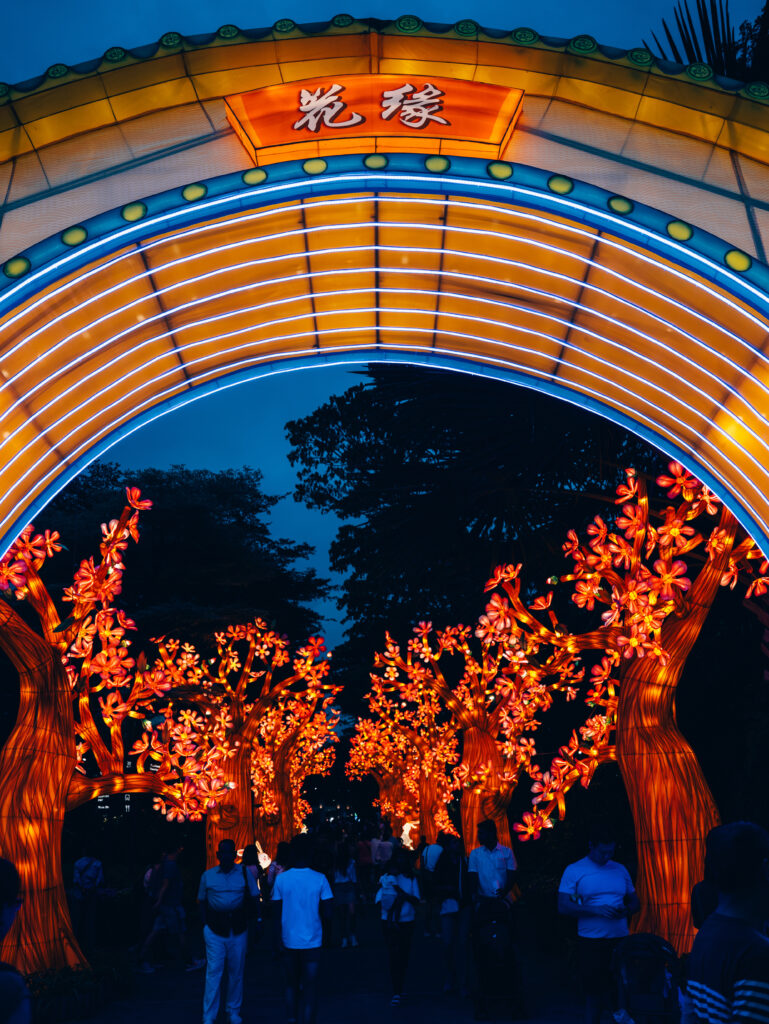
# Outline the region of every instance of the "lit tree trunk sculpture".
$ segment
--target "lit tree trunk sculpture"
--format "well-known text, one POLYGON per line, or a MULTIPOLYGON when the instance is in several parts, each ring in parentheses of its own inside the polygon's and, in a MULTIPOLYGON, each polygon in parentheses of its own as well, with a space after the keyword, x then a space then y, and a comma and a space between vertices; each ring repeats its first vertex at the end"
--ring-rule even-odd
MULTIPOLYGON (((664 934, 678 950, 688 949, 694 936, 689 902, 692 886, 704 878, 704 840, 709 830, 719 823, 717 808, 695 754, 677 726, 674 695, 687 659, 717 593, 729 552, 704 566, 689 594, 687 616, 666 621, 661 632, 661 644, 671 657, 665 666, 647 658, 634 660, 621 680, 616 727, 616 754, 635 822, 638 859, 637 886, 642 909, 634 923, 635 930, 664 934)), ((729 515, 731 536, 736 525, 729 515)))
POLYGON ((227 791, 208 812, 206 816, 206 845, 207 867, 217 866, 217 849, 220 842, 226 839, 234 841, 236 850, 241 850, 246 846, 254 842, 254 826, 253 801, 251 787, 251 748, 245 743, 241 742, 235 753, 234 757, 226 762, 224 777, 227 791))
POLYGON ((71 930, 61 868, 61 834, 65 813, 99 795, 117 792, 146 792, 164 799, 179 817, 192 816, 219 793, 204 752, 187 739, 184 753, 176 749, 172 723, 166 722, 164 747, 151 752, 158 771, 146 771, 149 749, 139 752, 133 771, 128 770, 122 730, 127 719, 151 715, 171 684, 134 667, 125 633, 135 626, 113 604, 121 590, 123 552, 130 536, 138 540, 138 511, 151 506, 131 487, 122 517, 103 527, 100 564, 84 560, 63 598, 71 603, 71 615, 63 620, 38 574, 46 559, 62 548, 56 534, 35 535, 30 525, 0 562, 0 589, 28 603, 39 618, 41 634, 31 629, 5 600, 0 601, 0 644, 20 674, 20 703, 17 722, 0 755, 0 853, 18 865, 25 895, 24 904, 2 946, 2 958, 28 974, 65 966, 87 966, 71 930), (207 797, 199 802, 195 779, 206 775, 207 797), (189 778, 179 785, 187 763, 189 778))
POLYGON ((16 724, 0 755, 0 852, 17 866, 25 898, 25 904, 3 946, 2 958, 11 962, 27 974, 41 969, 82 966, 84 961, 70 924, 61 866, 61 839, 69 787, 77 766, 71 691, 60 655, 44 639, 33 632, 6 602, 0 602, 0 643, 20 675, 20 704, 16 724))
MULTIPOLYGON (((530 736, 539 726, 538 714, 550 708, 554 691, 567 688, 562 679, 569 677, 572 657, 568 654, 544 666, 530 660, 517 635, 504 637, 476 630, 480 643, 471 648, 471 630, 463 625, 433 632, 431 623, 419 623, 403 657, 400 646, 387 634, 385 650, 375 656, 375 666, 385 669, 382 676, 372 675, 374 703, 369 704, 383 722, 401 722, 430 710, 427 719, 453 746, 439 746, 421 726, 406 734, 412 748, 420 740, 429 752, 428 768, 433 771, 454 763, 461 746, 461 759, 445 791, 463 788, 460 802, 464 845, 468 853, 477 845, 477 823, 489 817, 496 822, 500 843, 510 846, 511 839, 506 809, 522 773, 537 774, 534 739, 530 736), (448 684, 442 666, 444 659, 459 656, 463 671, 458 684, 448 684), (384 694, 393 694, 389 705, 384 694)), ((443 807, 443 821, 449 822, 443 807)))
POLYGON ((437 784, 434 775, 426 770, 422 770, 419 777, 419 829, 420 839, 423 835, 429 844, 435 843, 438 833, 437 817, 439 806, 439 800, 437 784))
POLYGON ((512 843, 507 813, 507 808, 513 790, 508 792, 506 800, 499 799, 498 795, 502 789, 503 764, 495 736, 489 732, 477 726, 472 726, 462 731, 462 758, 461 765, 469 780, 476 780, 474 784, 469 781, 462 793, 461 804, 462 829, 467 853, 477 844, 477 826, 482 821, 489 818, 495 822, 500 843, 509 847, 512 843))
MULTIPOLYGON (((675 693, 689 654, 702 629, 720 586, 735 586, 741 571, 753 577, 747 596, 769 590, 769 563, 748 536, 738 537, 739 525, 713 494, 677 463, 670 463, 670 474, 657 480, 679 504, 665 507, 652 521, 645 483, 630 469, 617 493, 621 512, 610 525, 597 515, 587 531, 590 538, 585 546, 571 530, 563 551, 574 560, 574 571, 559 580, 576 584, 571 601, 590 612, 598 602, 606 607, 599 628, 583 634, 570 632, 550 611, 550 627, 543 625, 520 600, 519 566, 499 567, 486 590, 502 589, 492 597, 480 627, 491 635, 536 637, 539 661, 552 662, 571 656, 573 690, 586 674, 575 655, 600 651, 602 660, 593 664, 586 702, 598 710, 559 752, 546 772, 539 772, 533 786, 533 808, 516 827, 522 840, 539 837, 543 828, 552 828, 554 813, 565 816, 565 795, 576 781, 588 786, 599 764, 616 759, 622 773, 634 818, 639 865, 638 888, 642 909, 632 927, 661 935, 684 953, 694 937, 689 908, 691 886, 703 877, 704 837, 719 820, 715 804, 696 757, 676 724, 675 693), (685 556, 703 545, 707 556, 693 583, 686 576, 685 556), (696 528, 718 514, 717 524, 703 534, 696 528), (761 559, 758 575, 751 572, 750 561, 761 559)), ((530 607, 541 610, 551 607, 553 591, 530 607)))
POLYGON ((219 751, 223 779, 229 791, 208 817, 206 839, 208 865, 215 866, 218 842, 230 837, 239 850, 257 840, 273 857, 277 842, 292 835, 295 800, 291 785, 291 761, 304 726, 323 729, 320 719, 312 717, 321 703, 325 711, 340 689, 324 681, 331 667, 322 638, 313 638, 291 655, 287 638, 269 629, 262 619, 230 627, 216 635, 218 658, 202 660, 192 645, 169 639, 159 641, 156 669, 174 681, 180 701, 199 730, 219 751))
POLYGON ((457 787, 448 771, 456 763, 458 749, 455 731, 451 723, 438 721, 439 708, 435 695, 428 689, 406 691, 409 700, 392 699, 388 693, 397 686, 390 677, 385 683, 372 674, 372 689, 366 697, 370 716, 358 720, 346 772, 352 778, 375 777, 380 791, 379 806, 384 816, 389 818, 394 833, 400 835, 406 822, 414 822, 431 844, 440 830, 453 831, 446 807, 457 787))

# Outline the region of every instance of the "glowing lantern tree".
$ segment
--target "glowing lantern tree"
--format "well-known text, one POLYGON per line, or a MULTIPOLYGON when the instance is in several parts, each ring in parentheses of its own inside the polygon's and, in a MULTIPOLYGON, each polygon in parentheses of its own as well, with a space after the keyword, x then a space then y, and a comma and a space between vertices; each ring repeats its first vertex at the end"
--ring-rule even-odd
POLYGON ((393 734, 383 719, 360 718, 356 723, 355 730, 350 743, 350 751, 345 770, 348 777, 354 780, 361 780, 370 775, 378 786, 378 796, 375 803, 384 818, 388 819, 394 835, 400 835, 406 823, 420 820, 418 787, 413 784, 417 767, 408 763, 415 758, 415 750, 407 748, 402 734, 393 734))
POLYGON ((330 705, 341 688, 322 688, 315 683, 301 693, 288 695, 264 716, 252 757, 252 784, 254 800, 254 832, 262 847, 270 856, 274 856, 279 842, 288 840, 303 828, 311 807, 303 795, 304 785, 309 776, 329 774, 335 760, 336 730, 340 713, 330 705))
POLYGON ((208 864, 215 864, 217 844, 224 838, 233 839, 238 850, 258 839, 272 856, 278 838, 287 838, 292 834, 295 797, 294 781, 305 777, 300 763, 304 759, 308 765, 325 763, 307 734, 316 737, 320 750, 331 744, 332 719, 325 723, 331 700, 340 690, 326 681, 330 666, 323 639, 313 637, 291 657, 287 638, 268 628, 263 620, 231 627, 216 636, 217 656, 204 661, 193 646, 171 639, 159 638, 156 667, 177 685, 176 695, 188 704, 198 734, 207 736, 220 751, 227 792, 207 816, 206 840, 208 864), (255 833, 255 797, 258 815, 268 834, 262 839, 255 833))
POLYGON ((391 680, 384 682, 372 674, 372 689, 366 697, 371 718, 359 720, 352 743, 348 774, 353 778, 371 774, 380 781, 380 808, 390 820, 394 831, 410 821, 418 822, 419 833, 433 843, 439 830, 454 831, 446 806, 450 802, 457 787, 448 770, 458 761, 458 745, 456 731, 449 716, 442 714, 439 698, 431 688, 418 685, 393 686, 391 680))
POLYGON ((574 674, 573 657, 567 652, 556 652, 546 664, 531 657, 539 649, 539 638, 513 630, 503 635, 482 619, 475 633, 479 642, 472 645, 472 629, 461 625, 433 632, 431 622, 418 624, 404 654, 388 634, 384 653, 376 654, 376 666, 385 668, 384 677, 373 677, 375 684, 390 692, 406 707, 418 706, 423 690, 430 690, 440 703, 441 712, 459 738, 462 758, 453 775, 462 786, 461 809, 463 838, 468 850, 475 846, 478 822, 489 817, 496 822, 501 843, 510 843, 507 807, 522 774, 540 771, 532 761, 536 751, 532 734, 540 724, 537 715, 552 706, 553 690, 566 689, 568 699, 577 695, 570 683, 574 674))
POLYGON ((181 816, 200 816, 222 791, 219 761, 211 749, 184 736, 184 728, 170 719, 164 724, 164 750, 141 753, 131 767, 124 745, 140 727, 126 728, 131 720, 153 715, 172 685, 165 675, 135 664, 126 634, 135 625, 114 603, 122 589, 123 555, 130 539, 137 541, 139 512, 152 506, 133 488, 128 488, 128 502, 119 519, 103 525, 99 559, 84 559, 63 596, 70 614, 60 614, 39 573, 48 557, 61 549, 58 533, 36 534, 29 525, 0 562, 0 587, 6 599, 0 602, 0 644, 20 675, 20 703, 16 723, 0 755, 0 853, 17 864, 25 896, 23 907, 2 948, 2 957, 27 972, 85 964, 70 925, 61 869, 61 833, 65 813, 98 796, 121 792, 158 794, 181 816), (13 599, 26 601, 39 620, 40 632, 33 630, 9 602, 13 599))
MULTIPOLYGON (((587 787, 600 763, 616 759, 623 777, 634 818, 639 865, 638 890, 642 908, 634 926, 664 936, 680 950, 688 949, 693 935, 689 906, 691 886, 703 877, 703 838, 718 821, 717 809, 694 752, 676 725, 675 692, 688 657, 721 585, 734 587, 743 568, 749 572, 751 560, 760 560, 759 572, 748 588, 748 596, 767 592, 769 564, 717 498, 678 463, 671 463, 668 473, 656 481, 674 501, 652 516, 645 483, 631 469, 617 490, 619 513, 608 523, 596 515, 583 543, 572 529, 563 547, 574 568, 559 581, 573 585, 572 602, 587 612, 605 608, 596 627, 584 633, 572 632, 554 620, 546 627, 522 601, 518 566, 501 566, 486 586, 495 592, 487 608, 486 623, 492 634, 505 640, 525 632, 537 636, 549 657, 595 651, 586 699, 594 712, 534 783, 534 806, 517 828, 523 839, 535 837, 565 812, 565 794, 577 781, 587 787), (699 563, 695 569, 683 559, 695 553, 699 563)), ((553 591, 536 602, 540 608, 551 605, 553 591)))

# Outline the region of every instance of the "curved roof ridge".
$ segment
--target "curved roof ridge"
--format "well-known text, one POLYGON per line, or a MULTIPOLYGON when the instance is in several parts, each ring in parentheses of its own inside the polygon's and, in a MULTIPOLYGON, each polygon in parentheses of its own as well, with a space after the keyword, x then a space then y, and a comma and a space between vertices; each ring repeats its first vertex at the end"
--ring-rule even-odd
POLYGON ((471 19, 463 19, 452 24, 425 22, 416 15, 405 14, 389 21, 373 18, 358 19, 349 14, 340 14, 325 22, 298 24, 288 18, 279 19, 269 28, 243 29, 229 23, 213 32, 186 36, 174 31, 164 33, 157 42, 130 49, 119 46, 109 47, 102 56, 71 66, 57 62, 36 78, 12 85, 0 82, 0 105, 61 84, 73 82, 102 72, 181 52, 269 39, 275 40, 322 35, 337 35, 363 33, 400 34, 432 38, 439 37, 494 42, 512 46, 562 52, 575 56, 623 66, 670 78, 682 79, 707 88, 769 104, 769 85, 759 81, 746 83, 717 76, 709 65, 698 62, 686 66, 659 58, 643 46, 624 49, 600 44, 589 34, 580 34, 570 39, 544 35, 528 27, 505 30, 485 27, 471 19))

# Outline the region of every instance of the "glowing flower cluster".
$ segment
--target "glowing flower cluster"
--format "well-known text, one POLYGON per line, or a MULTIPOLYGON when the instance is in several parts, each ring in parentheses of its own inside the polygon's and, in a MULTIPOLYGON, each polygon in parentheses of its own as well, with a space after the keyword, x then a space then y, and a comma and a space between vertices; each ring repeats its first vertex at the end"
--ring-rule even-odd
MULTIPOLYGON (((524 773, 537 778, 535 732, 540 724, 539 715, 551 708, 554 690, 567 690, 564 680, 573 681, 572 656, 566 652, 545 663, 536 657, 541 643, 538 634, 519 627, 505 597, 494 593, 475 630, 463 625, 434 630, 431 622, 420 622, 407 644, 405 654, 388 633, 384 650, 374 661, 382 675, 373 675, 372 708, 384 722, 409 715, 414 719, 428 706, 433 720, 452 737, 451 760, 442 749, 433 769, 436 773, 456 762, 457 744, 461 744, 462 758, 451 774, 449 790, 458 789, 482 800, 489 814, 502 821, 515 788, 524 773), (389 707, 384 694, 393 694, 389 707)), ((499 580, 516 580, 520 567, 499 569, 499 580)))
POLYGON ((303 783, 310 774, 327 773, 333 763, 338 715, 331 706, 340 689, 327 681, 331 663, 322 638, 312 637, 291 655, 288 639, 257 618, 252 622, 230 626, 215 635, 217 657, 203 659, 192 645, 163 637, 157 638, 158 654, 154 670, 177 687, 177 720, 190 728, 192 722, 210 757, 221 769, 221 782, 243 817, 250 817, 252 797, 260 814, 268 818, 280 816, 283 803, 289 803, 298 828, 309 809, 301 796, 303 783), (250 790, 239 792, 233 766, 242 748, 248 760, 250 790), (286 779, 289 787, 289 800, 284 799, 286 779))
POLYGON ((534 778, 532 808, 515 827, 522 841, 535 838, 552 825, 552 815, 565 815, 565 795, 576 781, 587 787, 600 763, 616 758, 614 739, 622 677, 638 659, 647 659, 663 670, 672 656, 665 646, 665 622, 687 615, 693 583, 686 559, 696 548, 704 552, 706 563, 723 562, 720 585, 733 587, 742 573, 748 578, 747 595, 765 593, 769 587, 769 563, 748 536, 736 542, 737 524, 718 498, 676 461, 656 482, 677 502, 651 512, 645 482, 630 468, 617 489, 615 516, 594 516, 583 541, 570 529, 562 550, 572 563, 571 572, 547 582, 572 584, 571 602, 586 613, 601 608, 600 625, 584 633, 573 632, 560 622, 552 607, 554 590, 526 605, 521 596, 520 565, 499 566, 485 587, 492 594, 475 633, 484 644, 502 643, 522 648, 542 667, 558 667, 560 685, 572 699, 585 680, 586 668, 581 661, 586 652, 596 652, 584 700, 594 712, 553 758, 547 771, 529 771, 534 778), (532 613, 547 612, 547 625, 532 613), (760 561, 758 574, 753 574, 750 562, 760 561))
POLYGON ((33 526, 27 526, 0 564, 0 590, 28 603, 37 611, 46 639, 59 650, 72 693, 78 774, 97 786, 100 780, 123 777, 121 788, 155 793, 157 802, 174 818, 199 817, 221 795, 223 775, 218 752, 202 742, 202 733, 188 720, 175 721, 167 698, 179 681, 159 666, 148 669, 143 656, 133 659, 128 633, 136 629, 135 623, 114 603, 122 591, 125 553, 131 541, 139 542, 139 513, 151 508, 153 502, 142 498, 138 487, 126 488, 127 503, 119 519, 102 524, 98 557, 83 559, 75 572, 72 585, 63 590, 63 599, 69 606, 70 616, 62 619, 40 576, 44 562, 62 548, 58 532, 35 533, 33 526), (132 718, 156 723, 130 749, 131 764, 125 754, 126 725, 132 718))

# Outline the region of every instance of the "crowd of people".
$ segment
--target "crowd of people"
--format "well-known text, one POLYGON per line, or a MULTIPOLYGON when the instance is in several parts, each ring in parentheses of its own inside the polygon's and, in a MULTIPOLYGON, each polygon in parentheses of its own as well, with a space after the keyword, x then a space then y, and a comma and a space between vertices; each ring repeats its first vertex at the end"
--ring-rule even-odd
MULTIPOLYGON (((494 821, 478 825, 478 843, 467 858, 459 838, 443 831, 434 843, 422 842, 408 849, 382 826, 376 836, 364 837, 301 834, 280 847, 268 867, 262 864, 257 847, 247 847, 240 858, 231 839, 220 842, 217 852, 218 866, 202 872, 197 893, 204 924, 205 959, 188 958, 178 845, 149 867, 143 881, 151 913, 145 919, 146 936, 141 946, 142 970, 154 970, 148 959, 162 935, 170 961, 191 971, 206 967, 202 1024, 215 1024, 223 1001, 228 1024, 241 1024, 244 970, 249 945, 258 941, 261 928, 282 959, 288 1024, 315 1024, 324 945, 358 946, 357 916, 360 903, 373 905, 380 920, 389 973, 391 1006, 396 1009, 404 997, 417 918, 421 916, 425 933, 442 943, 445 992, 473 990, 475 1019, 490 1019, 495 999, 505 999, 507 1016, 526 1017, 513 946, 518 890, 514 851, 499 842, 494 821)), ((698 932, 683 979, 674 975, 675 952, 669 947, 671 969, 663 976, 670 1009, 660 1022, 682 1019, 687 1024, 769 1024, 769 833, 755 824, 741 822, 714 829, 707 838, 705 879, 693 892, 692 909, 698 932)), ((648 974, 649 952, 667 945, 651 936, 628 936, 628 923, 640 906, 629 872, 614 859, 614 836, 604 827, 592 831, 586 856, 565 868, 558 889, 558 912, 577 922, 579 974, 584 990, 585 1024, 597 1024, 609 1010, 617 1024, 633 1024, 632 1007, 622 1001, 616 982, 622 951, 643 950, 648 974)), ((32 1009, 24 979, 10 965, 0 963, 0 1024, 29 1024, 32 1009)), ((0 938, 9 931, 23 900, 16 868, 0 859, 0 938)), ((74 867, 80 928, 89 933, 87 902, 103 872, 98 858, 86 853, 74 867)))

